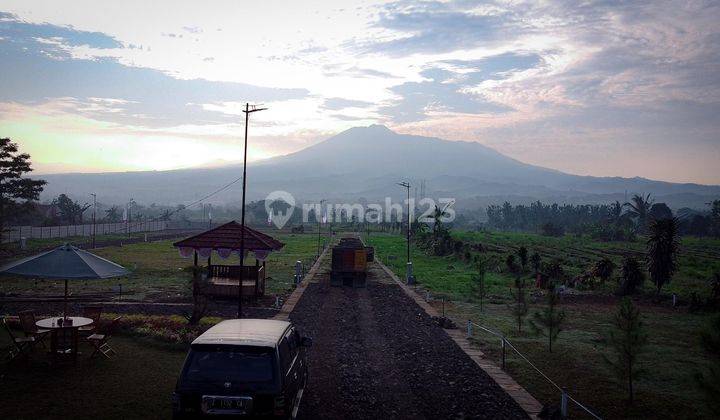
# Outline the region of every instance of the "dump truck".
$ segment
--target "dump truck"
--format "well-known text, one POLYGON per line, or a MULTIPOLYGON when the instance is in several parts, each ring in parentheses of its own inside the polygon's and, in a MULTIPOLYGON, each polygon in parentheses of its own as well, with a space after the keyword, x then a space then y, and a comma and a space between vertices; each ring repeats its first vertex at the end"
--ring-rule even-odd
POLYGON ((331 285, 338 286, 365 287, 366 282, 368 255, 368 250, 359 239, 352 237, 341 238, 339 245, 333 246, 332 253, 331 275, 330 277, 331 285))

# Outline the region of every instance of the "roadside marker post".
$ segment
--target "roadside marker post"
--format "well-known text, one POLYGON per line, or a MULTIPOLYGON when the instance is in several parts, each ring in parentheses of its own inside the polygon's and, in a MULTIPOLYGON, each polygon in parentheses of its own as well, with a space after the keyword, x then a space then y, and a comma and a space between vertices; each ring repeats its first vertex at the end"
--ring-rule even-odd
POLYGON ((505 371, 506 363, 506 342, 504 337, 502 337, 501 340, 501 348, 502 354, 501 365, 501 369, 505 371))

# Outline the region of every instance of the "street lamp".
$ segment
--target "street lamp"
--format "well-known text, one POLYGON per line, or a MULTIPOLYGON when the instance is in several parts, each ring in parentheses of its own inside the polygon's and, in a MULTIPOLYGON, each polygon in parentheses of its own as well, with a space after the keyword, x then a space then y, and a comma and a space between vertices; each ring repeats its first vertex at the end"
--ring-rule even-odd
POLYGON ((94 193, 90 193, 93 197, 93 203, 92 230, 92 249, 94 249, 96 245, 96 203, 97 205, 96 198, 96 194, 94 193))
POLYGON ((238 319, 242 318, 242 285, 244 268, 244 264, 245 242, 244 244, 245 223, 246 177, 248 133, 249 114, 251 113, 268 109, 266 108, 260 108, 255 105, 251 105, 248 102, 244 111, 246 117, 245 122, 244 153, 243 162, 242 193, 241 216, 240 254, 240 269, 238 295, 238 319))
POLYGON ((318 223, 318 250, 317 254, 319 258, 320 254, 320 250, 321 232, 322 212, 322 205, 326 200, 322 199, 321 201, 320 199, 320 204, 319 208, 320 214, 316 214, 316 216, 318 223))
POLYGON ((396 184, 403 187, 407 189, 407 201, 408 223, 406 232, 407 252, 407 260, 406 281, 409 285, 411 283, 412 275, 412 264, 410 260, 410 232, 411 226, 410 203, 410 183, 405 181, 396 184))
POLYGON ((131 207, 134 203, 134 199, 132 197, 127 204, 126 202, 126 233, 129 237, 130 235, 130 231, 131 211, 131 207))

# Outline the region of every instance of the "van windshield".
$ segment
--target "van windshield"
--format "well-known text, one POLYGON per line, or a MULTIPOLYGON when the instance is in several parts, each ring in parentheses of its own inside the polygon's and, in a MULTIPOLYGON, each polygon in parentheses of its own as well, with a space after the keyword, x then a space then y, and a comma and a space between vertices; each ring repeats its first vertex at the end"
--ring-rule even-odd
POLYGON ((245 383, 272 382, 274 375, 274 349, 269 347, 233 346, 193 346, 189 354, 183 380, 191 382, 222 382, 245 383))

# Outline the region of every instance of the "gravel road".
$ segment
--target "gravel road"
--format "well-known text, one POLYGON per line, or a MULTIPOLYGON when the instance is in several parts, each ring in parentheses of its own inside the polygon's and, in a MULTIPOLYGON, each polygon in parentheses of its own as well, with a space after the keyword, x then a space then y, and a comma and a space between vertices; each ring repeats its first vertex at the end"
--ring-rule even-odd
POLYGON ((290 316, 303 334, 314 338, 314 343, 309 353, 309 380, 298 417, 307 419, 392 418, 432 419, 461 418, 504 419, 528 418, 519 406, 446 335, 442 329, 373 263, 367 288, 359 289, 329 286, 327 268, 319 274, 319 282, 310 284, 290 316))

